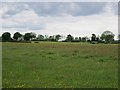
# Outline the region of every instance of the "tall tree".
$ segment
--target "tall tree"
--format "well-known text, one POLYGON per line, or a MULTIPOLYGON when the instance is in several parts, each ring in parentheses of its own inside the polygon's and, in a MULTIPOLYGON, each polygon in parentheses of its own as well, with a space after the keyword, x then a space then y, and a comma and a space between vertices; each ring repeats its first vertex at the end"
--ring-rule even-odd
POLYGON ((91 41, 96 41, 96 35, 94 34, 92 34, 91 41))
POLYGON ((56 35, 55 38, 57 42, 61 37, 61 35, 56 35))
POLYGON ((79 42, 79 37, 75 37, 74 42, 79 42))
POLYGON ((31 38, 31 33, 25 33, 24 38, 24 40, 29 41, 31 38))
POLYGON ((47 40, 52 41, 56 41, 55 37, 54 39, 54 34, 53 36, 49 36, 49 39, 47 40))
POLYGON ((37 38, 38 40, 43 41, 44 40, 44 36, 40 34, 39 34, 37 38))
POLYGON ((54 36, 49 36, 49 40, 52 41, 53 37, 54 36))
POLYGON ((36 33, 32 32, 30 34, 30 38, 31 40, 36 38, 36 33))
POLYGON ((24 37, 24 41, 25 40, 27 41, 32 40, 36 38, 36 34, 32 32, 30 33, 25 33, 24 37))
POLYGON ((17 40, 22 37, 22 34, 18 33, 20 32, 15 32, 17 33, 14 33, 13 37, 16 41, 17 40))
POLYGON ((81 41, 81 37, 79 37, 79 41, 81 41))
POLYGON ((86 42, 87 40, 87 38, 86 37, 82 37, 81 40, 82 42, 86 42))
POLYGON ((66 41, 70 42, 74 40, 73 36, 69 34, 68 36, 67 34, 66 41))
POLYGON ((106 31, 102 33, 101 38, 103 40, 107 43, 112 42, 114 39, 114 34, 110 31, 106 31))
POLYGON ((11 34, 8 32, 6 32, 2 34, 2 41, 11 41, 11 34))

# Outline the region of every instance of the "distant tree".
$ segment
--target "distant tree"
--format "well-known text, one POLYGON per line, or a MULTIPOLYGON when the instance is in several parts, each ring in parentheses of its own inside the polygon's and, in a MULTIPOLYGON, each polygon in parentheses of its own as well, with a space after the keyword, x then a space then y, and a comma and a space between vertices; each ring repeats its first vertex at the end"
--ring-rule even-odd
POLYGON ((100 42, 98 41, 100 40, 99 37, 96 37, 96 41, 100 42))
POLYGON ((120 41, 120 33, 118 36, 118 40, 120 41))
POLYGON ((0 43, 2 41, 2 37, 0 35, 0 43))
POLYGON ((94 34, 92 34, 91 41, 96 41, 96 35, 94 34))
POLYGON ((70 42, 74 40, 74 37, 73 36, 69 34, 68 36, 67 34, 66 41, 70 42))
POLYGON ((24 40, 29 41, 31 38, 31 33, 25 33, 24 38, 24 40))
POLYGON ((49 36, 47 35, 45 35, 44 38, 45 41, 49 40, 49 36))
POLYGON ((2 41, 11 41, 11 34, 8 32, 6 32, 2 34, 2 41))
POLYGON ((22 36, 23 35, 18 32, 16 32, 15 34, 14 32, 13 39, 17 40, 22 37, 22 36))
POLYGON ((38 40, 43 41, 44 40, 44 36, 39 34, 37 38, 38 40))
POLYGON ((96 41, 100 42, 100 36, 98 35, 97 34, 96 41))
POLYGON ((61 35, 56 35, 55 38, 56 42, 57 41, 61 38, 61 35))
POLYGON ((75 37, 75 40, 78 41, 80 39, 77 37, 75 37))
POLYGON ((56 41, 55 37, 54 39, 54 34, 53 36, 49 36, 49 41, 56 41))
POLYGON ((81 41, 81 37, 79 37, 79 41, 81 41))
POLYGON ((74 42, 79 42, 79 38, 77 37, 75 37, 74 42))
POLYGON ((33 32, 30 33, 30 38, 31 40, 36 38, 36 34, 33 32))
POLYGON ((49 37, 50 42, 53 38, 53 36, 49 36, 49 37))
POLYGON ((100 38, 106 42, 107 43, 114 41, 114 34, 110 31, 107 31, 103 32, 100 38))
POLYGON ((93 44, 97 44, 96 43, 98 44, 98 36, 97 38, 95 34, 92 34, 91 41, 89 41, 93 44))
POLYGON ((89 37, 86 36, 85 38, 87 42, 88 41, 90 40, 89 37))
POLYGON ((24 39, 25 40, 27 41, 32 40, 36 38, 36 34, 32 32, 30 33, 25 33, 24 37, 23 35, 24 39))
POLYGON ((86 42, 87 41, 86 37, 82 37, 81 40, 82 42, 86 42))

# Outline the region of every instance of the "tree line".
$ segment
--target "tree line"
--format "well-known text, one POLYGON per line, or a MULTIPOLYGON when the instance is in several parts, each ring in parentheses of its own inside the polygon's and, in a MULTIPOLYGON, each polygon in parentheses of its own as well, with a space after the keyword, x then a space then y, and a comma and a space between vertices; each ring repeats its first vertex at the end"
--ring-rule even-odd
POLYGON ((114 32, 108 31, 104 31, 99 37, 99 35, 97 36, 96 34, 92 34, 90 38, 86 37, 88 36, 84 37, 75 37, 70 34, 67 35, 67 37, 57 34, 59 35, 55 35, 51 36, 39 34, 38 35, 35 33, 34 32, 26 33, 23 35, 19 32, 15 32, 13 36, 14 37, 11 37, 11 33, 9 32, 4 32, 0 38, 2 42, 21 42, 25 41, 23 42, 38 41, 52 41, 56 42, 60 41, 65 42, 89 42, 93 44, 98 43, 116 43, 120 42, 120 35, 118 35, 119 40, 114 40, 114 36, 116 36, 112 33, 114 32))

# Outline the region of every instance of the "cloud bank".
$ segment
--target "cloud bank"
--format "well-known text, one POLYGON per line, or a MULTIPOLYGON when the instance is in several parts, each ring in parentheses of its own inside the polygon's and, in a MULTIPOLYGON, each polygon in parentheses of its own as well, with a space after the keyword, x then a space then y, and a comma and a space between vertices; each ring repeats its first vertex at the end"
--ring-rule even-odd
POLYGON ((116 35, 118 34, 118 15, 117 7, 118 7, 117 3, 113 2, 109 3, 105 2, 81 2, 78 3, 74 2, 50 2, 28 3, 18 2, 20 3, 3 3, 1 8, 0 9, 0 14, 2 21, 2 25, 0 26, 2 29, 2 31, 0 31, 0 34, 7 31, 11 32, 12 34, 16 32, 17 31, 19 31, 24 34, 24 33, 29 32, 35 32, 39 34, 45 34, 49 35, 58 34, 62 34, 64 35, 71 34, 75 36, 91 36, 92 33, 99 35, 106 30, 110 30, 111 31, 116 35))

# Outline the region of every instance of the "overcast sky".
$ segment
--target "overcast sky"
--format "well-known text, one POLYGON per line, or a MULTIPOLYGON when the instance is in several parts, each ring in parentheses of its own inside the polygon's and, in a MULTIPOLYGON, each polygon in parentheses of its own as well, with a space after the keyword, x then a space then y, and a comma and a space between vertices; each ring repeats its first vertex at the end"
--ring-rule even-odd
POLYGON ((18 31, 22 33, 23 34, 27 32, 34 32, 38 34, 48 35, 61 34, 65 35, 70 34, 71 34, 74 36, 91 36, 92 33, 96 33, 94 34, 99 35, 103 32, 107 30, 108 30, 112 31, 117 37, 118 31, 118 10, 117 12, 118 7, 118 3, 116 2, 25 2, 27 3, 19 2, 5 2, 1 4, 0 5, 0 17, 2 20, 2 26, 0 23, 0 28, 2 28, 2 31, 0 31, 0 35, 4 32, 8 31, 9 32, 12 34, 18 31))

